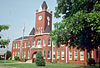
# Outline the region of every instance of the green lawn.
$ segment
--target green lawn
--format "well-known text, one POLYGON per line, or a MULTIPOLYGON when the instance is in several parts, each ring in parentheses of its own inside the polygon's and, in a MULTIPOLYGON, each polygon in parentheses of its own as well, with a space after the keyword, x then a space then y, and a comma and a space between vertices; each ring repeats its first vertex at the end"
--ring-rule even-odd
POLYGON ((83 65, 79 65, 73 64, 75 65, 71 64, 58 64, 54 63, 56 64, 52 63, 54 64, 50 63, 46 63, 46 66, 37 66, 34 64, 30 64, 23 63, 19 64, 1 64, 4 66, 11 66, 19 68, 99 68, 99 66, 98 65, 94 66, 89 66, 83 65))
POLYGON ((0 60, 0 63, 13 63, 18 62, 20 61, 10 60, 0 60))

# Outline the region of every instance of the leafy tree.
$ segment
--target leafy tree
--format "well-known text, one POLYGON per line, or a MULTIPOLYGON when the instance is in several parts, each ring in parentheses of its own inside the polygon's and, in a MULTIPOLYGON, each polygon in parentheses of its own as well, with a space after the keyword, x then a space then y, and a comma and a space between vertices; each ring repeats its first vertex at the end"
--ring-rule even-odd
POLYGON ((11 51, 7 51, 7 54, 6 59, 9 59, 11 56, 11 51))
POLYGON ((37 66, 45 66, 45 60, 43 58, 41 51, 39 51, 38 53, 37 51, 35 62, 37 66))
POLYGON ((54 26, 54 30, 50 33, 51 37, 51 39, 55 42, 58 47, 59 47, 60 44, 69 44, 67 43, 71 44, 69 46, 77 47, 78 48, 87 49, 89 51, 95 48, 99 48, 98 47, 100 44, 99 40, 100 42, 100 1, 98 0, 57 0, 58 5, 56 6, 58 7, 55 7, 56 12, 55 13, 55 17, 57 18, 62 17, 62 21, 60 22, 55 23, 54 26))
MULTIPOLYGON (((0 47, 0 48, 4 47, 5 49, 5 46, 3 46, 7 44, 11 41, 9 39, 7 40, 2 40, 0 35, 0 45, 3 45, 1 46, 0 47)), ((0 33, 2 30, 6 30, 9 29, 9 26, 7 25, 0 25, 0 33)))

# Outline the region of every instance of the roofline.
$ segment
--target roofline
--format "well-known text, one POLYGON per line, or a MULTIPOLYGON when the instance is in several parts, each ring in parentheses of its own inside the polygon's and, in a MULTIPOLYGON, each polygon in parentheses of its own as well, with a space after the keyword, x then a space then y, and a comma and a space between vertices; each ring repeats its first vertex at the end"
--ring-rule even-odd
POLYGON ((29 35, 30 36, 36 36, 40 35, 51 34, 49 33, 39 33, 41 34, 29 35))

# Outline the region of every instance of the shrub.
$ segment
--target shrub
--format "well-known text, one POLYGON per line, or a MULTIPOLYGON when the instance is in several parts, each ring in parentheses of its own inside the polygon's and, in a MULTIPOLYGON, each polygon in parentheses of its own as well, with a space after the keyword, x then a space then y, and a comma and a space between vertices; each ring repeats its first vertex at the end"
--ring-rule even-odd
POLYGON ((17 56, 14 57, 15 60, 19 60, 19 57, 17 56))
POLYGON ((37 66, 45 66, 45 60, 43 58, 41 51, 39 51, 38 53, 37 51, 35 62, 37 66))
POLYGON ((95 60, 92 58, 88 58, 87 60, 87 64, 91 66, 92 64, 95 65, 95 60))

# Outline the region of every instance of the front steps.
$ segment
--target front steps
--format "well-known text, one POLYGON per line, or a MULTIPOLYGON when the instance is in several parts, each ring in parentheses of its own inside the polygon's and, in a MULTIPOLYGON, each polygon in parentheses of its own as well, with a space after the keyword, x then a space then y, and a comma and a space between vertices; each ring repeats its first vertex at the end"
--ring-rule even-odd
POLYGON ((27 60, 26 63, 32 63, 32 60, 27 60))

